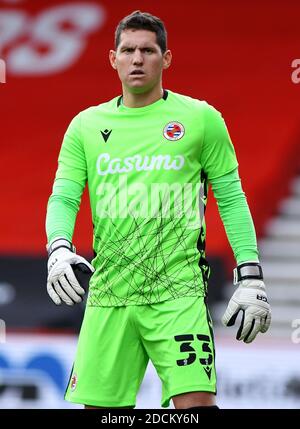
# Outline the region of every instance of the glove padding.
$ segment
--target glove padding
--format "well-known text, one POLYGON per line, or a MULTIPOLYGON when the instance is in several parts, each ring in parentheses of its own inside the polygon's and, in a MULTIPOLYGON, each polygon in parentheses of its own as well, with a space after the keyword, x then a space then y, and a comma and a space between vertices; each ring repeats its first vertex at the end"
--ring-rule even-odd
POLYGON ((82 257, 72 252, 66 248, 62 247, 53 251, 48 260, 48 269, 47 290, 49 295, 55 304, 59 305, 63 302, 70 306, 82 302, 85 291, 82 286, 86 286, 92 273, 95 271, 92 265, 82 257), (86 281, 83 280, 85 276, 86 281))
POLYGON ((267 296, 265 290, 265 285, 263 281, 254 279, 256 280, 243 280, 239 282, 239 286, 234 293, 222 318, 222 323, 226 326, 230 326, 234 325, 239 312, 242 310, 243 314, 242 320, 236 336, 236 340, 243 340, 245 343, 249 343, 253 341, 258 333, 259 332, 265 333, 269 328, 271 320, 271 311, 270 306, 267 300, 267 296))

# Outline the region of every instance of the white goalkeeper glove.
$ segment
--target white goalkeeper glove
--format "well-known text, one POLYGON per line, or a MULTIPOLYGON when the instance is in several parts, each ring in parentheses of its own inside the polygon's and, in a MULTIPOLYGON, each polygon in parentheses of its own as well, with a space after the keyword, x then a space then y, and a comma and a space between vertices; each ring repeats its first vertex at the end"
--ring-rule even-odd
POLYGON ((92 265, 85 259, 75 253, 75 247, 67 240, 63 238, 60 238, 53 241, 47 248, 49 256, 48 263, 48 269, 47 290, 49 295, 55 304, 59 305, 63 302, 70 306, 82 302, 85 291, 83 287, 88 285, 91 274, 95 271, 92 265))
POLYGON ((259 332, 265 333, 269 328, 271 321, 271 310, 267 299, 261 266, 257 263, 253 262, 246 262, 239 265, 234 271, 234 284, 238 284, 238 288, 234 293, 222 318, 222 323, 226 326, 230 326, 234 325, 239 312, 242 311, 243 315, 236 337, 237 340, 242 340, 246 343, 251 343, 259 332))

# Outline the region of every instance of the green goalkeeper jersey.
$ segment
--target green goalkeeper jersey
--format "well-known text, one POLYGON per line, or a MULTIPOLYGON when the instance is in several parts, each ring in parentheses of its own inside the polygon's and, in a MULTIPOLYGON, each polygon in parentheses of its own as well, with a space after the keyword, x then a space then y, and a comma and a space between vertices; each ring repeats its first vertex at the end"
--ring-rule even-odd
POLYGON ((83 188, 88 183, 93 222, 93 245, 95 256, 92 262, 95 270, 90 282, 88 306, 116 306, 153 303, 185 296, 202 296, 206 294, 209 267, 205 257, 205 228, 204 213, 207 200, 208 181, 223 175, 237 168, 236 156, 224 121, 220 113, 207 103, 169 91, 164 91, 164 97, 150 105, 139 108, 129 108, 123 105, 121 97, 117 97, 108 102, 84 110, 73 119, 65 135, 60 154, 56 179, 69 179, 79 184, 83 188))

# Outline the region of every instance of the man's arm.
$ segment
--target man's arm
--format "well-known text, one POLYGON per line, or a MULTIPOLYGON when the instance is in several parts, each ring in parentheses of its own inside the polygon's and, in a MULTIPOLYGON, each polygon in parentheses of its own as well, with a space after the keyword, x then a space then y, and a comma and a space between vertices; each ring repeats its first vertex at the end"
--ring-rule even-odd
POLYGON ((58 159, 58 166, 52 192, 48 202, 46 220, 46 231, 48 240, 48 244, 58 237, 62 237, 72 241, 73 234, 76 217, 80 205, 81 197, 87 181, 87 171, 84 147, 81 126, 81 116, 79 113, 71 122, 64 136, 58 159))
POLYGON ((245 195, 242 189, 237 168, 238 164, 236 158, 234 149, 225 123, 219 112, 208 105, 205 112, 205 130, 201 153, 201 164, 211 184, 218 204, 219 210, 226 232, 237 262, 234 284, 238 286, 229 303, 222 320, 223 324, 227 326, 234 325, 238 314, 241 310, 243 315, 236 338, 250 344, 254 340, 258 332, 267 332, 271 319, 271 313, 265 290, 263 279, 262 270, 258 261, 258 254, 255 231, 252 219, 245 195))
POLYGON ((232 172, 211 181, 212 188, 217 201, 219 210, 226 232, 237 262, 237 267, 235 270, 234 284, 239 286, 232 296, 222 320, 224 326, 233 326, 239 312, 243 312, 241 324, 238 330, 236 338, 250 344, 259 332, 265 333, 269 327, 271 319, 271 314, 265 290, 262 270, 259 263, 255 231, 250 211, 241 184, 237 169, 232 172))
POLYGON ((58 305, 63 301, 69 306, 82 301, 82 296, 85 292, 83 287, 89 277, 94 269, 85 259, 75 253, 75 248, 72 244, 72 239, 77 213, 79 209, 81 198, 86 182, 87 174, 85 157, 81 134, 81 124, 80 117, 76 116, 72 121, 65 135, 59 157, 58 167, 51 197, 49 199, 46 218, 46 229, 48 241, 47 247, 49 259, 48 260, 48 269, 47 290, 54 303, 58 305))
POLYGON ((248 261, 259 262, 256 237, 254 225, 247 201, 241 185, 241 181, 238 172, 237 168, 231 172, 210 181, 217 203, 219 211, 225 230, 236 260, 237 264, 248 261))
POLYGON ((72 241, 76 218, 79 209, 83 188, 81 184, 68 179, 58 179, 54 181, 53 190, 48 202, 46 218, 46 231, 49 244, 50 243, 57 238, 62 237, 72 241))

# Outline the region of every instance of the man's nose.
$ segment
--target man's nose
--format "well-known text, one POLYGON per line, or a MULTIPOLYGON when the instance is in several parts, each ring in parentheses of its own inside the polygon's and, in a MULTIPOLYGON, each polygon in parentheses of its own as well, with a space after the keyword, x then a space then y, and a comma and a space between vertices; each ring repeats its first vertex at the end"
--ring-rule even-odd
POLYGON ((133 64, 135 65, 142 64, 143 62, 143 58, 142 54, 139 50, 135 50, 133 58, 133 64))

